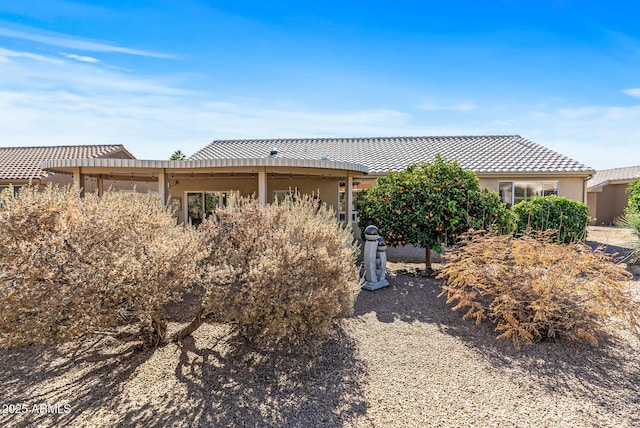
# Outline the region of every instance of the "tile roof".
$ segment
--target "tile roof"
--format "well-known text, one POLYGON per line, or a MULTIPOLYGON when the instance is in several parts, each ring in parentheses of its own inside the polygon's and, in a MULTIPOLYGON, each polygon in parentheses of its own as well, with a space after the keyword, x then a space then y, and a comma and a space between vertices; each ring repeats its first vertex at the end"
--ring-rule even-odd
POLYGON ((132 155, 121 145, 84 145, 82 146, 51 146, 29 147, 0 147, 0 180, 23 180, 38 179, 50 174, 40 168, 42 162, 47 160, 56 159, 69 159, 100 158, 107 157, 121 151, 128 157, 132 155))
POLYGON ((214 141, 188 158, 191 159, 218 159, 252 157, 268 157, 272 148, 276 148, 278 157, 288 158, 319 159, 324 153, 331 160, 359 163, 368 166, 371 173, 383 173, 389 170, 398 171, 406 168, 409 164, 422 161, 431 161, 438 154, 449 159, 455 159, 464 167, 479 173, 566 172, 593 172, 592 169, 576 161, 517 135, 505 136, 469 136, 341 138, 228 140, 214 141))
POLYGON ((595 175, 587 182, 587 189, 593 189, 606 185, 612 182, 630 182, 640 178, 640 165, 634 166, 597 171, 595 175))

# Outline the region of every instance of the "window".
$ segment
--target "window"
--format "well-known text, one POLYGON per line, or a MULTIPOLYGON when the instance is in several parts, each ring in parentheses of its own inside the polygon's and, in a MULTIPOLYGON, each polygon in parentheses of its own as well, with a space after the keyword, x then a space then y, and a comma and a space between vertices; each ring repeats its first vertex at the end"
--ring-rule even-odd
POLYGON ((558 195, 558 181, 523 181, 519 182, 499 182, 499 194, 502 200, 509 207, 525 200, 538 196, 543 196, 558 195))
POLYGON ((240 196, 238 191, 218 191, 214 192, 186 192, 186 204, 185 221, 197 226, 218 207, 223 207, 232 206, 235 199, 240 196))
POLYGON ((274 190, 273 192, 273 196, 272 201, 275 203, 282 203, 288 195, 296 195, 298 192, 298 188, 293 188, 295 189, 283 190, 274 190))
MULTIPOLYGON (((13 196, 17 196, 22 186, 18 185, 19 186, 13 185, 13 196)), ((8 185, 0 185, 0 192, 10 188, 10 186, 8 185)))
MULTIPOLYGON (((353 179, 352 208, 352 222, 358 222, 358 212, 362 204, 362 199, 364 191, 374 186, 376 182, 375 179, 359 179, 357 180, 353 179)), ((346 182, 339 182, 339 197, 338 202, 339 210, 339 221, 344 223, 346 216, 346 182)))

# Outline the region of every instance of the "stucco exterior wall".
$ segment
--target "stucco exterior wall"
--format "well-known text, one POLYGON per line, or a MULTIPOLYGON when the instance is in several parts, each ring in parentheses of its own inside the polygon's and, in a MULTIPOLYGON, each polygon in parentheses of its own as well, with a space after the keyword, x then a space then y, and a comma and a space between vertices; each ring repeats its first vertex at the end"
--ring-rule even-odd
MULTIPOLYGON (((186 192, 227 191, 238 191, 241 197, 246 197, 258 194, 258 180, 257 176, 250 178, 235 177, 231 178, 169 178, 169 191, 171 199, 180 198, 180 209, 175 214, 179 222, 184 221, 186 197, 186 192)), ((297 177, 293 178, 272 178, 267 175, 267 203, 273 202, 273 191, 280 191, 297 190, 302 194, 312 194, 317 196, 330 207, 337 211, 338 201, 338 179, 304 178, 297 177)))
POLYGON ((611 184, 603 187, 601 192, 589 192, 589 201, 590 215, 596 219, 592 222, 597 225, 610 225, 614 223, 616 218, 624 214, 624 210, 628 205, 628 195, 626 192, 627 184, 611 184))

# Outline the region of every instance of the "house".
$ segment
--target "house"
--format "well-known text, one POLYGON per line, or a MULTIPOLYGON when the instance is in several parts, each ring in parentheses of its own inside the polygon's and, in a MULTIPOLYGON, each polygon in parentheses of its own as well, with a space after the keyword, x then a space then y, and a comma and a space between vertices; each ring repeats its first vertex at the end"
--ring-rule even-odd
MULTIPOLYGON (((26 147, 0 147, 0 191, 12 185, 15 192, 19 191, 20 187, 27 184, 45 185, 51 183, 62 185, 73 184, 73 171, 62 171, 54 172, 45 170, 41 168, 43 162, 55 159, 136 159, 123 145, 77 145, 75 146, 48 146, 26 147)), ((114 176, 108 185, 112 185, 121 190, 127 190, 131 188, 129 177, 114 176)), ((85 191, 98 191, 98 181, 88 176, 83 176, 82 181, 77 183, 85 191)), ((142 186, 146 188, 147 184, 145 181, 142 186)), ((153 185, 155 190, 158 185, 153 185)))
POLYGON ((504 201, 510 205, 534 196, 559 195, 586 203, 586 181, 594 174, 594 170, 576 161, 517 135, 500 136, 338 138, 239 140, 214 141, 183 161, 120 159, 57 159, 43 162, 42 168, 47 171, 74 175, 76 182, 87 176, 102 181, 113 175, 157 182, 160 195, 165 204, 170 199, 180 221, 198 223, 214 207, 227 204, 236 195, 255 195, 264 203, 272 202, 292 190, 315 195, 335 209, 339 219, 356 221, 361 192, 374 185, 376 179, 390 171, 400 171, 412 163, 432 160, 438 155, 459 161, 462 166, 475 172, 483 186, 500 193, 504 201))
POLYGON ((587 183, 587 201, 590 217, 594 218, 593 224, 603 225, 609 225, 613 224, 616 218, 624 214, 624 210, 628 204, 628 195, 626 191, 628 184, 635 180, 640 179, 640 166, 635 166, 598 171, 587 183))

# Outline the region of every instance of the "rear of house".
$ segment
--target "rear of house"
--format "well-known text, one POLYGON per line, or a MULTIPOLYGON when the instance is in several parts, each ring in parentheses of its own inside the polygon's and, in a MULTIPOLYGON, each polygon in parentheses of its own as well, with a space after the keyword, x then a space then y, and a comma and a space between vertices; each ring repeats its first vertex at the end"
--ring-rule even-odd
POLYGON ((236 196, 254 195, 264 203, 271 203, 291 191, 313 194, 335 210, 341 222, 356 222, 361 193, 375 184, 375 180, 391 171, 401 171, 412 163, 432 161, 436 155, 455 160, 478 175, 482 186, 499 193, 506 204, 511 205, 534 196, 557 195, 587 203, 586 182, 594 173, 593 169, 554 151, 517 135, 492 136, 333 138, 266 139, 213 141, 184 161, 83 159, 45 161, 42 168, 48 171, 71 174, 79 181, 86 177, 101 182, 113 176, 131 177, 131 181, 144 181, 157 184, 162 200, 173 204, 178 221, 198 223, 217 206, 228 204, 236 196))

